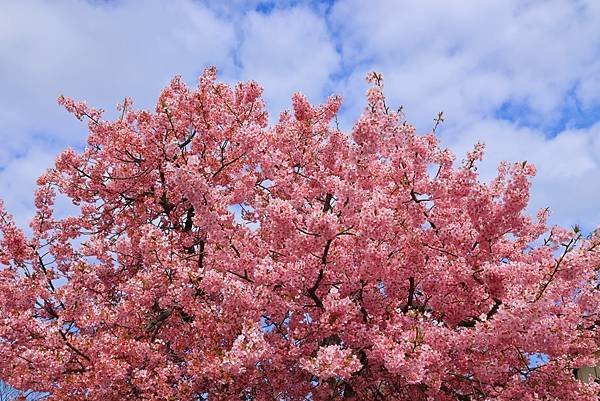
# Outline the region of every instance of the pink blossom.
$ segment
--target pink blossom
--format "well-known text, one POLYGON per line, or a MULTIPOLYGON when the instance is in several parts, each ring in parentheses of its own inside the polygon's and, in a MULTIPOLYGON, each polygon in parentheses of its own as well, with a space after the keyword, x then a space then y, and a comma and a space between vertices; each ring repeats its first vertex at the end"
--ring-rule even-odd
POLYGON ((292 96, 293 111, 282 113, 276 125, 269 126, 260 86, 253 81, 231 87, 217 81, 216 69, 208 68, 192 89, 176 76, 161 93, 154 112, 134 109, 132 101, 126 98, 115 121, 103 120, 101 111, 63 97, 58 101, 78 118, 88 120, 88 144, 82 152, 67 148, 38 180, 30 235, 26 236, 0 204, 0 378, 18 388, 48 393, 48 400, 189 400, 207 396, 209 400, 485 400, 596 400, 599 385, 576 380, 572 370, 597 363, 596 351, 600 350, 598 267, 600 263, 600 235, 583 236, 578 229, 547 227, 548 209, 529 217, 526 210, 534 167, 526 162, 500 164, 497 177, 489 183, 480 182, 476 166, 483 156, 483 144, 477 144, 460 164, 432 133, 420 135, 384 97, 382 75, 370 73, 365 110, 350 132, 341 132, 334 121, 342 100, 333 96, 323 105, 312 105, 301 93, 292 96), (70 200, 78 211, 65 218, 54 212, 60 198, 70 200))

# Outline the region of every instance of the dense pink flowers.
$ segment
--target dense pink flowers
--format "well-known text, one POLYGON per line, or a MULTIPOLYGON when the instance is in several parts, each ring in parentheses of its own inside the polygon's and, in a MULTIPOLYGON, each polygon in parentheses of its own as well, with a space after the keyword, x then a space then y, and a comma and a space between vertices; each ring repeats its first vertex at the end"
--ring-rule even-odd
POLYGON ((70 112, 89 121, 88 145, 82 153, 66 150, 38 181, 31 237, 26 237, 0 205, 0 377, 15 387, 47 392, 52 400, 281 400, 596 400, 598 386, 576 380, 572 369, 596 363, 593 353, 600 348, 597 274, 600 263, 600 238, 594 234, 584 239, 579 231, 546 226, 547 210, 533 218, 524 213, 534 167, 526 163, 502 164, 495 179, 488 184, 480 182, 475 168, 484 151, 480 144, 459 164, 448 150, 440 148, 434 133, 421 136, 385 103, 380 74, 369 74, 368 106, 349 134, 340 132, 334 120, 342 100, 333 96, 325 105, 313 106, 300 94, 293 95, 293 111, 282 113, 277 124, 269 128, 260 88, 254 81, 230 87, 216 81, 216 71, 208 68, 193 90, 176 77, 160 96, 155 112, 134 109, 129 98, 120 106, 121 116, 112 122, 104 120, 101 112, 66 98, 59 100, 70 112), (58 197, 70 199, 79 212, 63 218, 55 206, 58 197))
POLYGON ((307 360, 303 361, 303 367, 308 371, 320 379, 328 379, 334 377, 345 379, 349 377, 360 369, 362 365, 349 349, 341 349, 339 345, 328 345, 330 346, 320 347, 316 356, 307 360))

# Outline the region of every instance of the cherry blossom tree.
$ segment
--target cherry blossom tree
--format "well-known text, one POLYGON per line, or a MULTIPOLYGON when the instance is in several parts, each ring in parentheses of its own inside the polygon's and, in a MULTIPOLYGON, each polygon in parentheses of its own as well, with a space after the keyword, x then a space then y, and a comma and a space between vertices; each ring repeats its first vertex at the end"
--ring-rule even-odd
POLYGON ((232 87, 216 81, 216 69, 207 69, 193 90, 176 77, 160 95, 155 112, 135 109, 127 98, 115 120, 105 120, 102 111, 62 97, 59 103, 90 126, 84 151, 65 150, 39 179, 30 234, 25 235, 3 208, 0 214, 0 377, 16 388, 42 392, 50 400, 442 400, 597 400, 598 385, 577 380, 572 369, 595 364, 594 352, 600 348, 597 272, 600 265, 600 235, 582 236, 580 230, 546 226, 547 209, 531 217, 525 212, 534 167, 526 162, 499 165, 497 177, 488 183, 479 181, 476 169, 484 148, 479 143, 461 162, 439 144, 435 134, 420 135, 385 103, 382 76, 368 74, 367 108, 348 134, 340 131, 335 122, 341 99, 332 96, 324 105, 313 106, 300 94, 293 95, 293 111, 282 113, 274 126, 269 126, 259 84, 251 81, 232 87), (57 204, 67 199, 77 211, 64 217, 57 204))

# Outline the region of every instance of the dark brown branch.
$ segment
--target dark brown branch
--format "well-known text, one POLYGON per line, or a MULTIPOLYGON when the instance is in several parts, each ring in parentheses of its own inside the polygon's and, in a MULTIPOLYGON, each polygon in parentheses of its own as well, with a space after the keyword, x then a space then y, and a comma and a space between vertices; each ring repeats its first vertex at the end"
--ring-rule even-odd
POLYGON ((254 283, 254 281, 250 278, 249 277, 246 269, 244 269, 244 275, 242 275, 231 270, 227 270, 225 271, 233 275, 250 283, 254 283))
MULTIPOLYGON (((459 327, 472 328, 478 323, 483 321, 477 317, 469 317, 459 322, 456 326, 459 327)), ((502 305, 502 301, 496 298, 493 298, 494 304, 490 310, 486 314, 486 318, 487 320, 491 319, 494 315, 496 315, 499 310, 500 306, 502 305)))
POLYGON ((496 298, 493 298, 494 301, 494 305, 486 315, 487 320, 491 319, 499 310, 499 308, 502 304, 502 301, 496 298))
POLYGON ((333 200, 333 196, 331 193, 327 193, 325 198, 324 203, 323 212, 325 213, 331 210, 332 210, 332 206, 331 201, 333 200))
POLYGON ((232 242, 231 244, 230 242, 230 246, 235 253, 238 259, 239 257, 240 259, 241 255, 239 251, 232 242))
POLYGON ((191 230, 193 226, 193 219, 195 212, 193 206, 190 206, 187 210, 185 223, 184 224, 184 231, 187 232, 191 231, 191 230))
POLYGON ((327 258, 333 239, 328 239, 325 245, 324 251, 321 258, 321 262, 324 266, 325 265, 328 263, 327 258))
POLYGON ((535 298, 533 302, 537 302, 541 298, 548 287, 553 280, 556 274, 559 270, 561 264, 565 257, 579 239, 581 237, 580 236, 571 239, 564 247, 564 251, 556 262, 553 270, 548 279, 542 286, 540 290, 535 298))
POLYGON ((357 298, 359 302, 361 314, 362 314, 362 318, 364 323, 368 323, 369 319, 368 318, 368 313, 364 305, 363 295, 365 282, 361 279, 361 288, 358 290, 358 294, 357 298))
POLYGON ((225 164, 223 159, 221 162, 221 165, 217 171, 212 175, 212 178, 216 177, 217 175, 227 167, 232 164, 239 160, 246 155, 246 152, 245 152, 241 154, 241 155, 226 163, 225 164))
POLYGON ((307 291, 308 296, 314 301, 316 306, 320 308, 324 308, 324 305, 320 298, 318 297, 316 293, 319 286, 324 276, 324 271, 322 267, 319 271, 317 278, 315 282, 312 287, 310 287, 307 291))
POLYGON ((190 134, 183 142, 179 144, 179 148, 183 149, 184 148, 192 141, 195 136, 197 132, 195 129, 192 129, 190 134))
POLYGON ((58 331, 60 335, 63 339, 68 348, 69 348, 77 354, 89 362, 91 359, 85 354, 78 349, 69 342, 67 338, 65 333, 61 330, 58 331))
POLYGON ((172 118, 171 114, 166 106, 166 105, 163 104, 164 111, 167 117, 174 135, 177 135, 176 131, 172 118))
POLYGON ((458 258, 459 257, 455 254, 451 252, 441 248, 435 247, 429 244, 425 243, 423 243, 424 246, 442 253, 458 258))
POLYGON ((199 253, 198 266, 199 270, 203 270, 204 265, 205 247, 205 242, 204 240, 200 240, 198 244, 199 246, 199 253))
POLYGON ((321 236, 320 235, 320 234, 309 232, 299 227, 296 227, 297 230, 302 233, 306 235, 317 237, 321 236))
POLYGON ((402 307, 402 309, 403 313, 407 313, 413 306, 415 290, 416 290, 415 285, 414 277, 410 276, 412 277, 409 277, 409 290, 406 305, 402 307))
MULTIPOLYGON (((324 307, 323 303, 317 295, 317 291, 320 284, 324 276, 324 269, 325 268, 321 267, 316 280, 312 287, 310 287, 307 291, 308 296, 314 301, 317 307, 322 308, 324 307)), ((328 263, 327 259, 330 248, 333 241, 333 237, 326 242, 323 253, 321 257, 321 263, 324 267, 328 263)))
POLYGON ((437 129, 441 122, 444 122, 443 113, 443 111, 440 111, 437 116, 438 117, 434 118, 435 125, 432 130, 433 133, 435 133, 437 129))
POLYGON ((56 292, 55 286, 54 285, 51 280, 48 276, 48 272, 44 262, 40 254, 36 250, 36 254, 38 258, 38 261, 47 281, 52 292, 56 292))

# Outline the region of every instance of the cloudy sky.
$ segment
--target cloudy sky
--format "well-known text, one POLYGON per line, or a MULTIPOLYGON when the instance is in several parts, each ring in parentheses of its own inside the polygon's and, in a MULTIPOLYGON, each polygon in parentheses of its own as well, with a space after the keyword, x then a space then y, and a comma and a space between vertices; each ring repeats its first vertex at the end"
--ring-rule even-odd
POLYGON ((501 160, 533 162, 538 167, 530 210, 550 206, 553 222, 565 225, 579 224, 589 231, 600 223, 600 0, 535 1, 531 0, 432 1, 373 0, 303 1, 223 1, 177 0, 173 1, 97 0, 20 1, 0 0, 0 197, 22 225, 32 214, 32 193, 36 177, 52 163, 57 153, 66 146, 82 147, 86 138, 85 126, 55 104, 60 93, 112 112, 125 96, 133 97, 137 107, 152 108, 160 90, 177 73, 192 85, 205 66, 217 65, 221 79, 230 82, 253 79, 263 85, 272 120, 290 104, 290 94, 300 90, 316 103, 335 93, 345 98, 340 122, 348 129, 364 107, 365 73, 374 69, 384 74, 389 103, 404 106, 408 119, 422 134, 431 130, 436 112, 443 110, 447 120, 438 131, 445 146, 452 148, 461 159, 477 140, 487 143, 486 159, 480 171, 487 180, 501 160))

